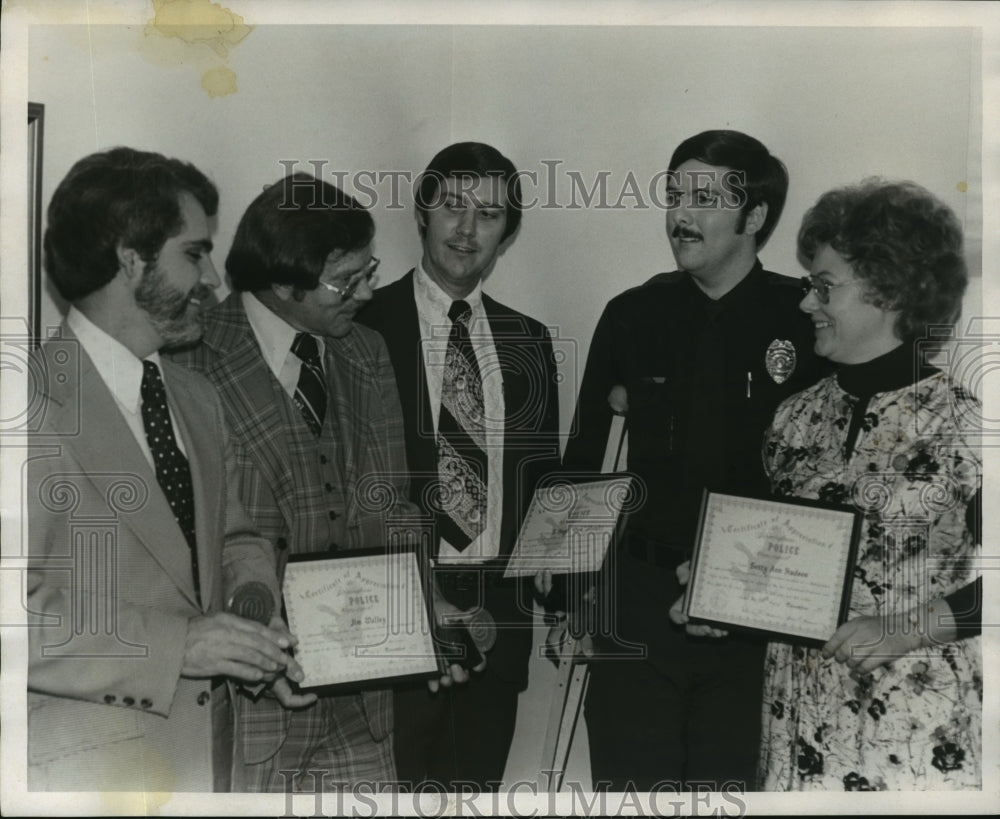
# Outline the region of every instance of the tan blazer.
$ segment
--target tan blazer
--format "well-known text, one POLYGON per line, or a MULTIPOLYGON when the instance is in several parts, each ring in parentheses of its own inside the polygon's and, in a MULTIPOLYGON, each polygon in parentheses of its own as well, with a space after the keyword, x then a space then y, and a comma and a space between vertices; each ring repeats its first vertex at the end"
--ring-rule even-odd
POLYGON ((164 360, 162 369, 169 401, 190 461, 193 482, 202 606, 196 601, 188 546, 150 467, 93 364, 65 325, 61 339, 47 341, 36 360, 39 367, 32 407, 41 417, 39 432, 32 437, 26 480, 29 563, 28 771, 30 789, 185 791, 227 790, 231 784, 232 726, 227 685, 180 677, 189 617, 222 609, 229 593, 242 582, 260 579, 277 594, 273 550, 252 525, 239 502, 234 461, 217 393, 204 378, 164 360))

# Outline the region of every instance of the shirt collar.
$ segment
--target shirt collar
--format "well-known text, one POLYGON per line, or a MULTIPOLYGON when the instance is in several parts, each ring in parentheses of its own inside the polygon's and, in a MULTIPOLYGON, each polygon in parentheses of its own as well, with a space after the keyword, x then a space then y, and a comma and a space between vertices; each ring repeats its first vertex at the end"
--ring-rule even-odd
MULTIPOLYGON (((298 331, 287 322, 259 301, 251 292, 243 291, 240 296, 247 318, 256 337, 264 358, 272 372, 278 377, 284 365, 298 331)), ((318 341, 321 359, 324 352, 323 337, 314 336, 318 341)))
MULTIPOLYGON (((415 286, 417 297, 427 307, 431 310, 436 317, 451 322, 447 318, 451 305, 454 299, 432 280, 423 267, 421 262, 416 266, 415 275, 415 286)), ((482 284, 480 280, 475 287, 463 300, 469 304, 474 317, 483 317, 482 296, 482 284)))
POLYGON ((737 284, 718 299, 712 299, 696 284, 690 275, 686 275, 687 283, 689 289, 696 301, 702 304, 709 315, 716 315, 748 298, 756 289, 763 273, 763 267, 758 258, 748 273, 737 284))
POLYGON ((159 354, 155 352, 141 360, 124 345, 100 328, 75 307, 71 307, 67 315, 66 322, 93 363, 102 380, 119 403, 133 413, 138 413, 141 408, 141 387, 143 376, 143 361, 150 361, 162 370, 159 354))

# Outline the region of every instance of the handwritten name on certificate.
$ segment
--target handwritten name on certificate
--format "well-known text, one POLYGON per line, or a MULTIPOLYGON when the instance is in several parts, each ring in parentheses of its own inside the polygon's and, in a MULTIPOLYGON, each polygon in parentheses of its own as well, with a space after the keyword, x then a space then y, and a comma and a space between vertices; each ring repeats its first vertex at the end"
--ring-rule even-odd
POLYGON ((811 640, 826 641, 835 631, 844 608, 853 544, 856 539, 856 514, 851 510, 708 493, 704 506, 700 537, 694 560, 688 603, 689 617, 811 640))
POLYGON ((305 674, 301 687, 310 687, 375 681, 383 679, 427 675, 437 671, 437 663, 421 581, 414 552, 370 554, 288 562, 283 589, 290 630, 299 638, 296 654, 305 674))

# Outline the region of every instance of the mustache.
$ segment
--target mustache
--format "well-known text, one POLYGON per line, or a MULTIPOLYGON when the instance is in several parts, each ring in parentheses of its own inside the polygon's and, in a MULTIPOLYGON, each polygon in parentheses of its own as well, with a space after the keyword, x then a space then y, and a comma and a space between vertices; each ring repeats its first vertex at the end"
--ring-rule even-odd
POLYGON ((184 315, 191 306, 190 299, 194 299, 203 304, 213 294, 213 289, 207 285, 200 283, 189 290, 186 294, 176 293, 172 298, 175 302, 175 306, 171 314, 171 319, 178 319, 184 315))
POLYGON ((203 283, 199 283, 189 291, 188 299, 194 299, 203 303, 211 297, 215 289, 203 283))
POLYGON ((689 239, 701 239, 703 238, 699 231, 684 226, 678 225, 672 232, 671 236, 674 238, 689 239))

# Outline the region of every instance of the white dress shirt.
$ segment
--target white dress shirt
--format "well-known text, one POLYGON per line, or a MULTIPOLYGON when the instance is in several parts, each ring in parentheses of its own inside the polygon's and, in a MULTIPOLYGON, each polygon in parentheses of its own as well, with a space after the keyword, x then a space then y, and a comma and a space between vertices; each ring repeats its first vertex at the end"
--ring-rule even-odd
MULTIPOLYGON (((126 347, 96 325, 74 306, 67 312, 66 323, 76 336, 84 350, 93 362, 99 375, 111 393, 122 415, 148 463, 156 470, 148 443, 141 413, 141 387, 143 376, 143 362, 126 347)), ((186 455, 186 448, 172 408, 169 387, 163 378, 168 401, 168 408, 178 448, 186 455)), ((162 365, 157 351, 144 359, 156 364, 162 373, 162 365)))
MULTIPOLYGON (((298 331, 263 304, 251 293, 243 291, 241 295, 241 300, 250 325, 260 347, 265 361, 272 372, 288 395, 294 398, 302 364, 301 359, 290 351, 298 331)), ((313 335, 318 343, 321 365, 324 360, 324 342, 322 337, 313 335)))
MULTIPOLYGON (((470 338, 482 376, 483 386, 488 484, 486 522, 481 534, 460 552, 442 537, 438 557, 442 563, 478 562, 498 556, 503 497, 503 454, 505 409, 502 375, 499 365, 494 341, 483 305, 481 283, 464 299, 471 307, 470 338)), ((452 325, 448 315, 453 299, 438 286, 418 263, 414 277, 414 291, 421 336, 421 346, 427 381, 428 393, 435 432, 438 424, 447 347, 452 325)))

